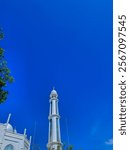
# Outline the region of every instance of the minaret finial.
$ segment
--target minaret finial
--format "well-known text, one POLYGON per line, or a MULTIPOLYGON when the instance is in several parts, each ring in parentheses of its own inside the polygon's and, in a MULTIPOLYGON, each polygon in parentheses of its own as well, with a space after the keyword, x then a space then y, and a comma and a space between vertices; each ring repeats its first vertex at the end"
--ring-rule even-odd
POLYGON ((31 145, 32 136, 30 136, 29 141, 31 145))
POLYGON ((8 124, 10 120, 11 114, 10 112, 7 119, 7 122, 6 123, 8 124))
POLYGON ((53 86, 53 90, 55 90, 55 86, 53 86))
POLYGON ((24 135, 26 135, 26 133, 27 129, 25 127, 24 131, 24 135))
POLYGON ((17 133, 16 126, 14 129, 14 133, 17 133))

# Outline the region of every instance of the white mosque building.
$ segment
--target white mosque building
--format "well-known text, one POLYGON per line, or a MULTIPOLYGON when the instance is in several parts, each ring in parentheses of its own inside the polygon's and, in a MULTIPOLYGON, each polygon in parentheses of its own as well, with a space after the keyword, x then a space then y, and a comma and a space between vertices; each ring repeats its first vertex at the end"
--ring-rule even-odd
MULTIPOLYGON (((13 129, 12 125, 9 123, 11 114, 10 113, 6 123, 0 123, 0 150, 30 150, 31 140, 31 136, 29 140, 27 139, 26 130, 27 129, 25 129, 23 134, 17 133, 16 129, 13 129)), ((47 149, 50 150, 62 150, 63 145, 61 141, 60 126, 60 118, 58 106, 58 96, 57 91, 53 89, 50 94, 50 110, 48 120, 49 118, 49 127, 48 138, 47 149)))
POLYGON ((10 113, 6 123, 0 123, 0 150, 30 150, 31 138, 31 136, 29 140, 27 139, 26 130, 27 129, 24 129, 24 133, 23 134, 17 133, 16 129, 13 129, 12 125, 9 123, 11 115, 10 113))

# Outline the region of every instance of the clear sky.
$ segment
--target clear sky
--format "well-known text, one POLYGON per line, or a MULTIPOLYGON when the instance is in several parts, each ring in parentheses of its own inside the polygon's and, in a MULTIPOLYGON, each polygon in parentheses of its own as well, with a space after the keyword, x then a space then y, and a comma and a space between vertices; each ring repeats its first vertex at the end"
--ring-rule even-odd
POLYGON ((5 122, 9 112, 13 114, 12 115, 10 122, 16 128, 21 134, 26 126, 28 135, 33 135, 35 122, 37 122, 36 130, 35 143, 41 146, 41 150, 45 150, 48 138, 48 125, 49 103, 49 95, 54 85, 59 95, 59 107, 61 118, 61 135, 63 143, 68 143, 66 124, 66 120, 67 118, 68 125, 69 143, 74 145, 74 150, 79 150, 80 148, 83 150, 112 150, 112 83, 112 0, 29 0, 0 0, 0 26, 3 27, 5 34, 5 39, 1 41, 0 46, 4 48, 6 52, 6 57, 8 61, 8 65, 15 79, 14 83, 8 87, 9 93, 8 99, 4 104, 0 105, 0 122, 5 122))

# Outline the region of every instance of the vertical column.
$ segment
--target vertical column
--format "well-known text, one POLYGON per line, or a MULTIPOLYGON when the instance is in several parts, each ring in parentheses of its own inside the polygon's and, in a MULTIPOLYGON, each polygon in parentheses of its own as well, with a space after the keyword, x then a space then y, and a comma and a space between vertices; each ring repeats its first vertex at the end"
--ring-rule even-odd
POLYGON ((62 145, 60 135, 60 124, 59 120, 60 118, 58 108, 58 96, 57 92, 53 89, 51 92, 50 97, 50 106, 49 121, 49 130, 48 145, 47 143, 48 150, 62 150, 62 145))

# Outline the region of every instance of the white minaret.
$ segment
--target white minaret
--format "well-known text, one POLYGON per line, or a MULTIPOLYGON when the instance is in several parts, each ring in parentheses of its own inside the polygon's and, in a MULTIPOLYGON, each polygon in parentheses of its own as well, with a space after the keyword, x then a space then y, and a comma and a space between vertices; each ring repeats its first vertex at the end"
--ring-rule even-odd
POLYGON ((51 92, 50 97, 50 110, 48 120, 49 118, 49 129, 48 142, 47 146, 48 150, 62 150, 62 146, 60 132, 60 124, 59 119, 60 119, 58 107, 58 95, 56 91, 56 90, 53 89, 51 92))

